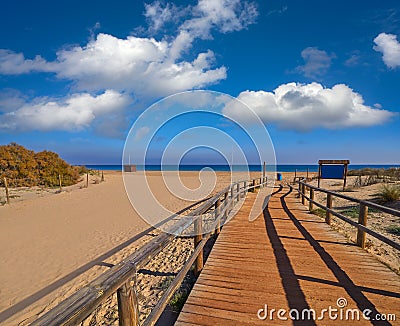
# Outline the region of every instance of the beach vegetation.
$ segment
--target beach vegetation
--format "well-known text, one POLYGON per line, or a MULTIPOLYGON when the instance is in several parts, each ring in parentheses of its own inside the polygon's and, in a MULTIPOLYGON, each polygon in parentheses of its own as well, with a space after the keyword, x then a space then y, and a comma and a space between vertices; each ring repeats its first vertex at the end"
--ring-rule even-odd
POLYGON ((393 181, 400 181, 400 168, 396 167, 386 168, 366 168, 355 170, 351 170, 348 172, 348 176, 358 176, 357 182, 362 184, 359 186, 373 184, 378 182, 393 181), (362 183, 361 177, 366 177, 362 183))
POLYGON ((188 295, 187 291, 178 289, 174 294, 170 300, 169 304, 171 308, 175 311, 180 312, 184 305, 188 297, 188 295))
POLYGON ((391 233, 392 234, 400 236, 400 225, 389 225, 391 226, 387 227, 387 232, 391 233))
POLYGON ((79 181, 82 168, 72 166, 66 162, 56 153, 49 151, 35 152, 15 143, 0 146, 0 184, 3 185, 5 176, 9 186, 34 186, 55 187, 59 185, 59 177, 63 186, 73 185, 79 181))
POLYGON ((400 187, 396 185, 383 185, 379 193, 377 194, 379 199, 383 202, 391 202, 396 201, 400 199, 400 187))
POLYGON ((353 206, 340 211, 341 214, 345 215, 345 216, 353 219, 357 219, 359 215, 359 206, 353 206))
POLYGON ((311 213, 318 216, 322 218, 325 218, 326 214, 326 211, 320 208, 318 208, 313 210, 312 209, 311 213))

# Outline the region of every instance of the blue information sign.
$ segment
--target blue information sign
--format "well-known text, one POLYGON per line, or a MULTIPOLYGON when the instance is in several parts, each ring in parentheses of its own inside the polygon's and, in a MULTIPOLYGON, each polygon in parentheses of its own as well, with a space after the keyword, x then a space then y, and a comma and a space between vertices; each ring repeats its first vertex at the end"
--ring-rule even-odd
POLYGON ((322 165, 321 168, 321 178, 324 179, 342 179, 344 178, 345 170, 345 165, 322 165))

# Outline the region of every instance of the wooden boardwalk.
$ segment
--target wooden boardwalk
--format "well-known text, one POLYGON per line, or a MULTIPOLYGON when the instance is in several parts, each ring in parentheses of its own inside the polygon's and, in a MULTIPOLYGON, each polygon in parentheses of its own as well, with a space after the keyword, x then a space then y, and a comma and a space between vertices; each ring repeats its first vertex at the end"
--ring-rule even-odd
POLYGON ((316 216, 308 213, 306 209, 288 188, 276 188, 267 208, 254 222, 248 222, 248 216, 256 195, 249 193, 244 205, 235 218, 224 226, 192 291, 178 318, 176 325, 250 325, 255 324, 336 325, 363 324, 400 325, 400 277, 365 251, 347 242, 344 236, 337 233, 316 216), (366 309, 366 314, 372 319, 378 314, 386 314, 386 317, 393 318, 389 314, 396 314, 396 321, 369 321, 363 318, 362 313, 366 309), (316 317, 322 320, 314 320, 311 309, 315 309, 316 317), (290 320, 297 317, 297 311, 301 319, 304 314, 304 320, 290 320), (357 322, 357 310, 360 316, 357 322), (278 309, 283 309, 278 316, 278 309))

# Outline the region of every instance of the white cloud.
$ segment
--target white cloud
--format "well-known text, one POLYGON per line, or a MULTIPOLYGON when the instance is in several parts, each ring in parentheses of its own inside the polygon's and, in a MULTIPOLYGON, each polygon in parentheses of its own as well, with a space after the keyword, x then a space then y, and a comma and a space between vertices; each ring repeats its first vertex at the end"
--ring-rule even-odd
POLYGON ((374 40, 375 45, 373 48, 374 50, 383 54, 383 60, 386 66, 393 69, 399 67, 400 67, 400 44, 396 36, 392 34, 380 33, 374 40))
POLYGON ((119 126, 126 116, 127 107, 119 108, 131 101, 114 102, 105 100, 113 96, 118 99, 135 98, 135 107, 141 108, 152 100, 178 92, 206 87, 227 78, 227 69, 223 66, 217 66, 214 51, 209 50, 199 53, 194 53, 191 59, 187 58, 192 54, 188 52, 196 38, 208 39, 214 30, 224 33, 242 30, 254 22, 258 14, 256 7, 253 3, 240 0, 199 0, 195 6, 179 7, 169 3, 162 5, 160 1, 145 5, 145 15, 153 31, 158 31, 167 23, 172 22, 177 24, 176 37, 165 36, 161 41, 150 37, 129 36, 125 38, 119 38, 105 33, 93 34, 101 26, 99 22, 90 30, 91 36, 86 45, 66 47, 56 53, 56 59, 50 62, 38 55, 33 59, 25 58, 24 54, 6 50, 0 50, 0 74, 7 75, 29 74, 36 72, 44 72, 53 73, 59 79, 71 81, 74 94, 67 96, 63 99, 38 98, 30 102, 21 103, 5 100, 7 108, 0 109, 0 125, 2 130, 74 130, 89 127, 104 129, 105 123, 109 123, 111 128, 106 128, 110 134, 116 134, 111 131, 112 125, 119 126), (113 113, 107 120, 98 121, 98 117, 105 116, 101 111, 106 109, 101 103, 108 105, 113 113))
POLYGON ((354 67, 360 64, 360 55, 356 54, 352 54, 344 63, 345 66, 350 67, 354 67))
MULTIPOLYGON (((56 61, 48 62, 40 56, 30 59, 25 59, 24 55, 7 50, 0 50, 0 74, 25 74, 35 72, 54 72, 58 78, 72 81, 75 88, 80 91, 97 92, 109 89, 130 92, 135 98, 148 97, 155 98, 186 90, 205 87, 218 82, 226 78, 226 70, 225 66, 215 67, 215 57, 213 51, 209 50, 203 53, 197 53, 191 61, 181 59, 192 46, 193 42, 196 38, 210 38, 212 29, 225 33, 242 30, 254 22, 258 14, 255 4, 238 0, 199 0, 198 5, 185 7, 180 10, 189 13, 189 17, 179 26, 179 30, 175 38, 159 40, 152 38, 129 36, 124 39, 118 38, 108 34, 101 33, 95 38, 91 38, 85 46, 75 46, 58 51, 56 61)), ((164 7, 157 1, 145 6, 145 14, 154 30, 161 28, 165 23, 179 16, 177 6, 168 3, 164 7)))
POLYGON ((146 126, 142 126, 144 127, 139 128, 135 135, 135 139, 138 140, 142 139, 145 136, 149 133, 150 129, 150 128, 146 126))
POLYGON ((52 71, 57 74, 57 78, 72 80, 79 91, 103 91, 107 89, 132 92, 135 97, 159 97, 190 89, 203 87, 217 82, 226 78, 226 67, 211 68, 215 60, 213 51, 201 53, 191 62, 178 60, 182 51, 176 49, 178 39, 171 43, 164 41, 157 41, 151 38, 139 38, 132 36, 122 39, 106 34, 99 34, 96 39, 91 41, 84 47, 77 46, 70 49, 58 51, 56 62, 49 63, 41 58, 33 60, 24 60, 23 55, 8 51, 5 56, 1 56, 4 52, 0 54, 0 72, 4 74, 20 74, 35 71, 52 71))
POLYGON ((103 116, 111 115, 124 109, 132 101, 128 96, 112 90, 106 90, 102 95, 95 96, 85 93, 72 95, 63 99, 37 98, 30 102, 24 102, 21 98, 19 99, 20 107, 16 108, 13 111, 0 113, 0 130, 5 131, 22 131, 31 130, 48 131, 55 130, 76 131, 90 126, 94 119, 103 116))
POLYGON ((106 34, 99 34, 96 40, 91 41, 84 47, 76 47, 72 49, 60 51, 57 55, 58 65, 58 77, 74 80, 78 89, 93 91, 107 89, 114 89, 133 92, 136 97, 162 96, 189 89, 203 87, 226 78, 226 71, 225 67, 213 69, 211 67, 214 61, 214 55, 212 51, 201 53, 192 62, 184 61, 179 61, 180 51, 176 54, 175 42, 157 41, 151 38, 139 38, 132 36, 122 39, 106 34))
POLYGON ((0 74, 9 75, 13 75, 24 74, 33 72, 40 71, 48 72, 52 70, 52 64, 49 63, 38 54, 34 59, 26 59, 22 53, 16 53, 10 50, 0 49, 0 74))
POLYGON ((181 29, 187 31, 195 37, 198 37, 206 39, 211 37, 210 31, 214 28, 224 33, 239 31, 254 23, 258 15, 257 9, 255 3, 238 0, 199 0, 198 4, 193 9, 193 18, 186 21, 182 24, 181 29))
MULTIPOLYGON (((254 110, 264 123, 268 124, 270 123, 275 124, 284 129, 290 129, 303 132, 318 128, 338 129, 342 128, 361 127, 366 127, 381 124, 387 121, 394 114, 388 111, 370 107, 365 105, 362 96, 345 85, 341 84, 336 85, 331 88, 325 88, 320 84, 315 82, 308 84, 288 83, 280 86, 272 92, 260 91, 246 91, 239 94, 238 99, 242 101, 254 110)), ((243 122, 250 122, 248 116, 243 116, 244 112, 233 102, 224 107, 224 114, 243 122)))
POLYGON ((305 64, 301 66, 296 67, 296 71, 304 74, 306 77, 316 79, 326 74, 331 65, 332 61, 336 56, 333 54, 329 54, 325 51, 319 49, 315 47, 309 47, 304 49, 301 53, 301 55, 305 62, 305 64))
POLYGON ((172 3, 163 4, 159 1, 156 1, 150 4, 145 4, 145 9, 144 16, 146 17, 149 28, 149 32, 152 33, 158 32, 160 30, 167 24, 171 22, 178 22, 183 15, 187 14, 191 7, 179 7, 172 3))

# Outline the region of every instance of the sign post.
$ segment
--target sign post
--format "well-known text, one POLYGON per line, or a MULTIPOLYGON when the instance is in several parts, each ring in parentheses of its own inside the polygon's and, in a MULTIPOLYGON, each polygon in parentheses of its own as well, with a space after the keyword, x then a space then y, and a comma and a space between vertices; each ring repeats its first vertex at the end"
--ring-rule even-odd
POLYGON ((323 179, 343 179, 344 181, 343 190, 345 190, 346 184, 347 173, 350 162, 349 160, 319 160, 318 181, 318 187, 320 187, 320 180, 323 179))

